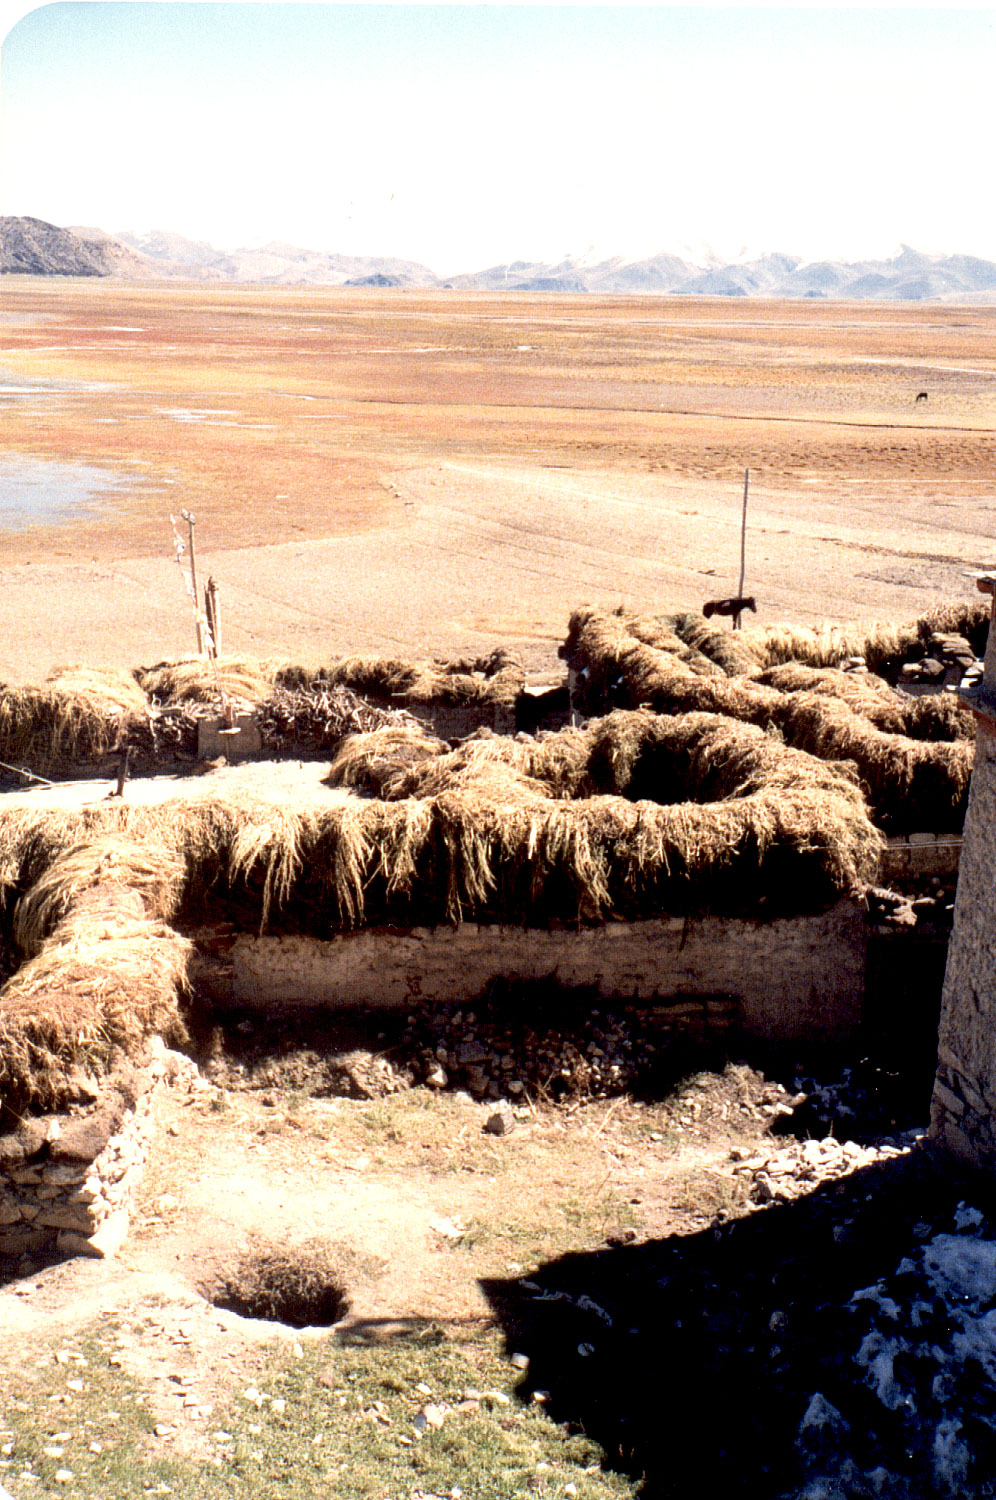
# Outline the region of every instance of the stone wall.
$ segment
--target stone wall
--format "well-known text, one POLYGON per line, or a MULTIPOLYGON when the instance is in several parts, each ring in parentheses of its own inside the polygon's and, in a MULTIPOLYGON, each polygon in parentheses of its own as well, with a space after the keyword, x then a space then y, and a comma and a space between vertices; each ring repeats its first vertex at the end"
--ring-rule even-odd
POLYGON ((931 878, 952 879, 957 877, 963 840, 960 834, 919 831, 888 837, 882 856, 879 874, 879 883, 900 888, 931 878))
POLYGON ((844 1040, 860 1027, 865 985, 868 928, 862 903, 843 900, 825 913, 763 922, 721 917, 665 918, 571 930, 502 927, 463 923, 456 927, 363 929, 324 941, 302 936, 237 936, 227 944, 204 942, 211 991, 218 1000, 261 1007, 302 1004, 338 1007, 403 1007, 477 999, 494 979, 535 980, 553 976, 564 986, 594 986, 603 999, 652 1003, 677 996, 730 996, 737 1002, 740 1032, 749 1037, 781 1042, 844 1040))
POLYGON ((945 975, 939 1033, 938 1068, 932 1105, 931 1135, 968 1165, 992 1169, 996 1162, 996 725, 983 722, 978 735, 952 932, 945 975))
POLYGON ((149 1151, 153 1127, 152 1106, 157 1088, 196 1071, 189 1059, 168 1051, 157 1037, 143 1066, 123 1066, 99 1087, 91 1089, 88 1104, 74 1107, 74 1112, 26 1119, 13 1133, 0 1137, 0 1255, 48 1249, 99 1256, 114 1254, 127 1232, 131 1203, 149 1151))

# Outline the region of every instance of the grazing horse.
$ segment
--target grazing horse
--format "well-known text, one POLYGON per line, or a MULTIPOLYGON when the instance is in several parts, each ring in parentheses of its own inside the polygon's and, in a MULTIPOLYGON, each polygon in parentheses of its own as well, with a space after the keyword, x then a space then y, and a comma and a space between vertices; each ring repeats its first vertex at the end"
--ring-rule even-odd
POLYGON ((920 391, 915 398, 914 405, 918 405, 919 403, 928 401, 928 393, 925 391, 920 391))

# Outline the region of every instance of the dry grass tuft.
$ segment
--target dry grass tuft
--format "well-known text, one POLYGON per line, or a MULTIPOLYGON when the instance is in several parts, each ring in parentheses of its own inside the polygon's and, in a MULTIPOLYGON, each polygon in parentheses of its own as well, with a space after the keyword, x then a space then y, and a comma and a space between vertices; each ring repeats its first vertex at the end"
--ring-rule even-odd
POLYGON ((350 1305, 344 1284, 344 1272, 356 1258, 348 1249, 331 1245, 325 1240, 312 1240, 294 1247, 276 1245, 256 1236, 233 1264, 220 1266, 201 1291, 213 1305, 245 1317, 278 1322, 299 1329, 310 1327, 330 1327, 347 1314, 350 1305))

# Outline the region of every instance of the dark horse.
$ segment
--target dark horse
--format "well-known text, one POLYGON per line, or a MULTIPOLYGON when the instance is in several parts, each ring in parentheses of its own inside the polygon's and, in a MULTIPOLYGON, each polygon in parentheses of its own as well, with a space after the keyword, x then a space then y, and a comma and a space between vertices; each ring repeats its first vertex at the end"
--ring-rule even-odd
POLYGON ((710 618, 714 615, 727 616, 739 616, 742 611, 748 609, 756 613, 756 602, 754 596, 740 598, 736 597, 708 601, 704 604, 702 612, 706 618, 710 618))

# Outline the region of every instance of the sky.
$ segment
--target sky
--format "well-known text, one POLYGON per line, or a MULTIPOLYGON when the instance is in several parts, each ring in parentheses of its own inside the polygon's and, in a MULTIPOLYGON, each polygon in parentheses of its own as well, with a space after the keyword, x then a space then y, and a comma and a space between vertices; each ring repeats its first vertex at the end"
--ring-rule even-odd
POLYGON ((0 212, 116 231, 164 228, 226 249, 278 241, 324 251, 405 257, 446 276, 511 260, 710 249, 723 259, 777 250, 813 259, 889 256, 904 242, 925 251, 962 252, 996 260, 996 204, 994 198, 996 8, 617 6, 201 3, 197 0, 62 0, 25 13, 23 0, 0 2, 0 212))

